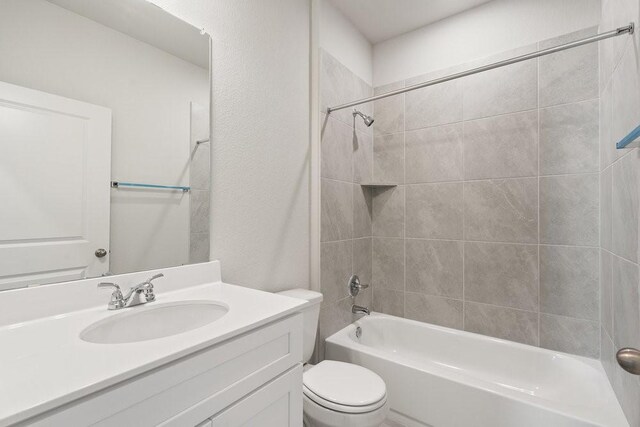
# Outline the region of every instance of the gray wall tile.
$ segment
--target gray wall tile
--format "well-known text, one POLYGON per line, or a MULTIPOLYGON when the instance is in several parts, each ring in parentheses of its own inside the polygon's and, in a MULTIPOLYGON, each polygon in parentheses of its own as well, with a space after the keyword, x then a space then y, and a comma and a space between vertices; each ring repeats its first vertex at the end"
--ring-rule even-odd
MULTIPOLYGON (((614 141, 619 141, 630 132, 638 125, 638 117, 640 117, 640 97, 636 96, 629 96, 629 94, 635 94, 640 93, 640 71, 633 45, 629 44, 626 48, 623 56, 614 73, 612 81, 612 136, 614 141)), ((623 150, 618 150, 618 155, 625 152, 623 150)))
POLYGON ((323 178, 321 181, 321 241, 331 241, 349 239, 352 237, 353 229, 353 191, 352 184, 347 182, 335 181, 323 178))
POLYGON ((404 301, 405 293, 401 291, 384 289, 379 287, 374 287, 373 298, 373 311, 401 317, 404 317, 404 301))
MULTIPOLYGON (((463 115, 463 102, 462 83, 459 79, 448 82, 405 93, 406 127, 407 130, 417 129, 462 121, 463 115)), ((406 85, 409 86, 431 80, 435 77, 432 73, 406 81, 406 85)))
POLYGON ((559 315, 595 321, 599 321, 599 248, 593 248, 558 246, 540 246, 540 312, 559 315))
MULTIPOLYGON (((357 99, 365 98, 371 96, 373 92, 372 88, 332 56, 325 51, 321 49, 320 82, 320 99, 321 111, 326 113, 327 107, 338 105, 357 99)), ((331 112, 331 116, 356 129, 365 133, 372 133, 372 129, 365 126, 362 120, 355 120, 350 108, 331 112)), ((364 104, 358 107, 363 113, 371 115, 373 111, 373 107, 368 104, 364 104)))
POLYGON ((599 131, 600 137, 600 170, 604 169, 613 163, 617 157, 618 154, 615 146, 617 141, 614 140, 612 133, 612 103, 613 103, 611 90, 612 84, 608 84, 602 92, 600 99, 599 131))
MULTIPOLYGON (((336 59, 325 51, 321 49, 320 59, 321 63, 320 68, 320 96, 321 112, 326 112, 327 107, 338 105, 356 99, 356 77, 342 64, 336 59)), ((353 119, 351 110, 345 109, 337 111, 331 113, 331 117, 335 118, 352 127, 353 119)))
POLYGON ((466 182, 464 190, 465 218, 465 238, 471 240, 528 243, 537 243, 538 222, 537 201, 537 178, 520 178, 513 179, 466 182))
POLYGON ((640 425, 640 405, 637 403, 640 402, 640 381, 637 376, 631 375, 618 366, 614 370, 614 378, 613 387, 622 408, 631 426, 636 426, 640 425))
POLYGON ((461 329, 463 325, 463 301, 452 299, 415 293, 406 293, 405 298, 405 317, 411 319, 451 328, 461 329))
POLYGON ((613 336, 613 301, 612 272, 613 255, 607 251, 600 249, 600 316, 602 327, 607 334, 611 337, 613 336))
POLYGON ((353 135, 353 140, 349 147, 352 147, 353 153, 353 181, 357 183, 367 183, 372 181, 373 177, 373 136, 357 130, 353 135))
POLYGON ((606 168, 600 175, 600 231, 601 247, 610 251, 612 248, 612 195, 613 191, 612 182, 612 168, 606 168))
POLYGON ((618 257, 614 256, 612 260, 612 273, 614 328, 614 343, 618 348, 627 347, 640 348, 640 319, 638 285, 638 266, 618 257))
POLYGON ((640 161, 638 157, 640 152, 636 149, 621 159, 613 165, 612 188, 612 252, 637 263, 638 257, 638 210, 640 201, 638 168, 640 167, 640 161))
MULTIPOLYGON (((539 58, 540 107, 597 98, 599 86, 598 63, 598 47, 596 43, 586 45, 539 58)), ((543 49, 566 43, 595 34, 598 29, 595 27, 540 42, 539 47, 543 49)))
POLYGON ((190 233, 209 233, 210 205, 210 192, 207 190, 192 190, 190 193, 190 233))
POLYGON ((354 129, 333 117, 322 114, 321 149, 321 177, 345 181, 351 181, 353 173, 353 162, 352 158, 354 135, 354 129))
POLYGON ((599 324, 596 322, 546 314, 540 314, 540 346, 548 349, 570 353, 593 358, 598 358, 600 351, 600 331, 599 324))
POLYGON ((323 300, 320 312, 319 321, 319 325, 316 349, 318 360, 324 360, 325 344, 325 339, 355 321, 358 317, 351 313, 351 298, 346 298, 336 302, 329 303, 323 300))
MULTIPOLYGON (((378 135, 398 133, 404 131, 404 113, 405 95, 402 94, 374 101, 374 117, 375 121, 373 125, 374 134, 378 135)), ((378 95, 404 87, 404 81, 398 82, 375 88, 374 94, 378 95)))
POLYGON ((353 188, 353 238, 370 237, 372 234, 372 210, 373 206, 372 193, 372 189, 366 188, 354 183, 353 188))
POLYGON ((210 161, 211 157, 209 144, 201 144, 194 147, 191 152, 190 173, 190 185, 193 189, 208 190, 210 187, 210 161))
POLYGON ((538 174, 538 115, 537 111, 526 112, 499 116, 465 122, 464 127, 464 163, 465 179, 477 179, 534 176, 538 174))
POLYGON ((409 239, 406 242, 406 291, 462 299, 463 295, 463 243, 458 241, 425 240, 409 239))
POLYGON ((361 283, 371 285, 372 281, 372 238, 353 239, 353 273, 359 276, 361 283))
POLYGON ((599 179, 597 173, 588 175, 581 175, 541 177, 539 182, 540 202, 540 243, 561 244, 595 246, 599 244, 599 179))
POLYGON ((210 236, 208 232, 203 233, 190 233, 190 253, 189 257, 190 263, 208 262, 210 255, 210 236))
POLYGON ((436 184, 406 185, 406 237, 416 238, 461 239, 463 235, 462 231, 463 221, 463 183, 442 183, 436 184))
POLYGON ((372 266, 373 276, 372 282, 375 289, 390 289, 404 291, 404 239, 377 238, 373 238, 373 262, 372 266))
POLYGON ((601 328, 600 351, 600 359, 609 381, 613 384, 614 381, 615 371, 617 367, 617 361, 615 361, 615 351, 613 342, 609 336, 603 328, 601 328))
POLYGON ((543 175, 599 172, 599 103, 598 98, 578 103, 562 105, 543 109, 540 112, 540 173, 543 175))
MULTIPOLYGON (((537 60, 530 60, 508 66, 481 73, 465 78, 463 82, 463 103, 464 119, 467 120, 520 111, 529 110, 537 108, 537 60)), ((530 51, 531 46, 505 53, 500 56, 513 56, 530 51)))
POLYGON ((464 267, 465 279, 465 300, 521 309, 532 311, 538 311, 538 249, 536 245, 522 245, 466 242, 465 247, 464 267))
POLYGON ((401 133, 388 135, 378 136, 374 137, 373 176, 373 181, 380 183, 404 183, 404 135, 401 133))
POLYGON ((408 132, 405 135, 406 177, 406 183, 419 183, 462 180, 463 174, 462 123, 434 127, 408 132))
POLYGON ((349 296, 347 285, 349 279, 352 273, 353 251, 353 244, 351 240, 321 243, 321 290, 326 304, 330 304, 346 297, 349 296))
POLYGON ((470 302, 466 302, 464 307, 465 323, 465 330, 471 332, 478 333, 495 337, 531 345, 537 345, 538 341, 538 315, 537 313, 470 302))
POLYGON ((372 227, 373 235, 379 237, 404 237, 405 189, 402 185, 397 187, 383 188, 373 190, 373 222, 372 227))

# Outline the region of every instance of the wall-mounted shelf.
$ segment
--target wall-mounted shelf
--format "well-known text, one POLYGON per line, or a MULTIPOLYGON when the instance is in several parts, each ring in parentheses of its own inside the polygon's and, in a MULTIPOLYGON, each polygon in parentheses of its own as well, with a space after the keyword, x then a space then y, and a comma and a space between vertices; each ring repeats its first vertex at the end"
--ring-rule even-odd
POLYGON ((627 148, 628 145, 633 142, 639 137, 640 137, 640 126, 638 126, 621 140, 621 141, 616 144, 616 148, 618 149, 622 149, 627 148))
POLYGON ((189 192, 192 187, 184 186, 174 186, 151 184, 147 184, 126 182, 116 181, 111 181, 111 187, 116 189, 122 187, 139 188, 158 189, 179 190, 185 192, 189 192))
POLYGON ((387 183, 360 183, 361 187, 368 188, 388 188, 395 187, 399 184, 387 183))

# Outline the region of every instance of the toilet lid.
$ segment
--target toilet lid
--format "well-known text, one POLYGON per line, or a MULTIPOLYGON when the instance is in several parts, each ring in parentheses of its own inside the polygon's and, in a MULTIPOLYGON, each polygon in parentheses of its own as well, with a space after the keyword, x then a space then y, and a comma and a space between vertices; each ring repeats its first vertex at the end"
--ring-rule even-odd
POLYGON ((369 406, 381 401, 386 395, 386 386, 381 377, 366 368, 353 364, 335 361, 325 360, 305 372, 303 376, 303 384, 310 391, 324 400, 343 406, 351 406, 356 407, 369 406))

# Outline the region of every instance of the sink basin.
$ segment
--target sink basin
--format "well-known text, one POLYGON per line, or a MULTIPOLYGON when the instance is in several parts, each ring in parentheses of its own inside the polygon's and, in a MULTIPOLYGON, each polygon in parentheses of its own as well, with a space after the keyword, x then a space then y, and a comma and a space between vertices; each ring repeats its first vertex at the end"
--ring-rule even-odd
POLYGON ((178 302, 161 304, 149 303, 149 306, 143 306, 123 309, 123 312, 97 322, 87 327, 80 333, 80 337, 83 341, 101 344, 109 344, 128 343, 152 340, 182 333, 207 325, 223 317, 229 310, 228 306, 222 303, 207 301, 182 301, 178 302))

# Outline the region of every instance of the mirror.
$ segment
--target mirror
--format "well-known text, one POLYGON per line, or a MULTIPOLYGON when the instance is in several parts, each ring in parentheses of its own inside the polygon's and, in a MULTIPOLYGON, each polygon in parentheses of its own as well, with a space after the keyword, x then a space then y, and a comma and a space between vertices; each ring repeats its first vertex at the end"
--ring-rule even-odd
POLYGON ((209 36, 145 0, 1 0, 0 5, 0 191, 3 200, 0 210, 0 290, 208 261, 209 256, 210 114, 209 36))

